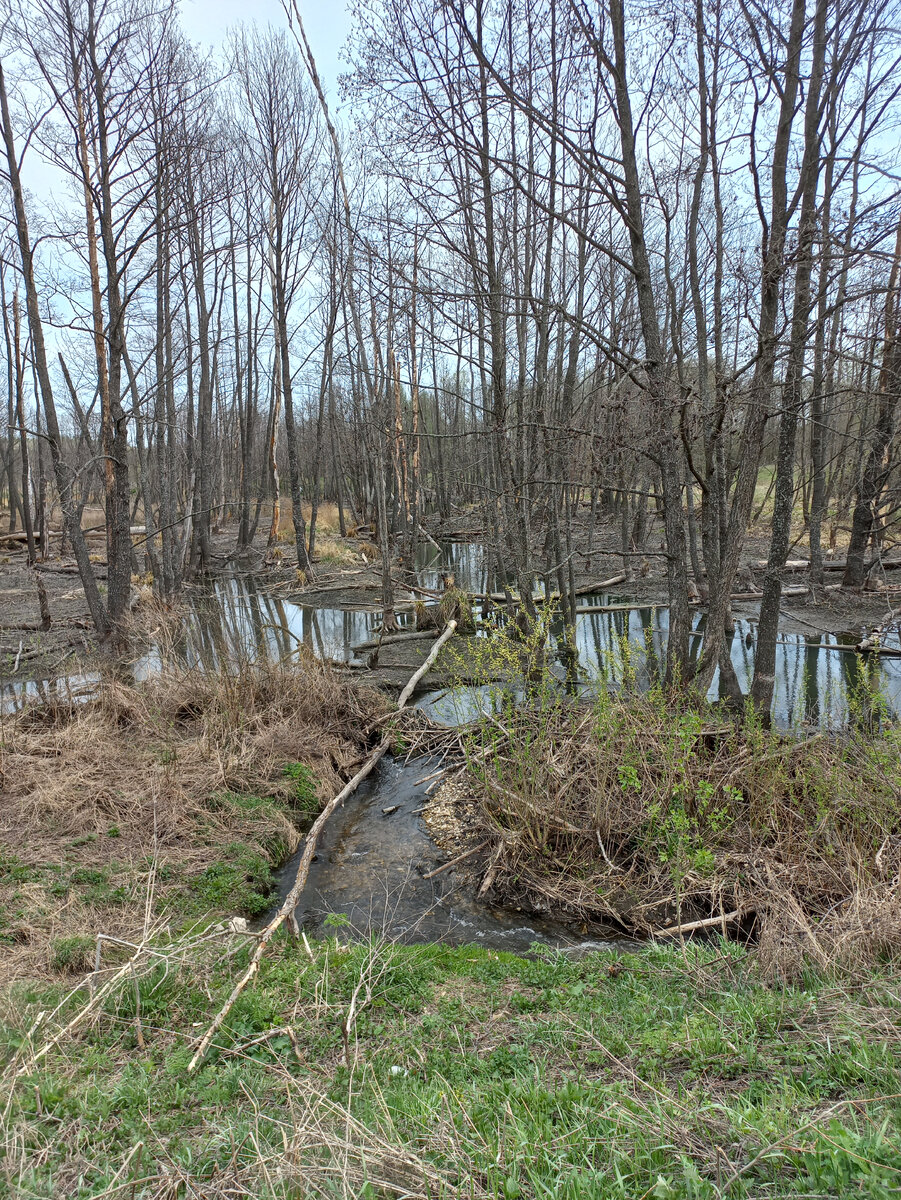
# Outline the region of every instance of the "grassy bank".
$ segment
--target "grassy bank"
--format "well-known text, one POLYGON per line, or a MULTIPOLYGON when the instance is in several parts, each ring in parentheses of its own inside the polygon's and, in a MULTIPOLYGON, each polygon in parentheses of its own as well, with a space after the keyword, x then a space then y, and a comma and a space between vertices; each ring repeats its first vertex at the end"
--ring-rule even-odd
POLYGON ((233 1010, 212 1054, 195 1075, 186 1074, 192 1047, 226 994, 247 952, 245 940, 225 936, 185 949, 161 939, 126 978, 36 1063, 33 1057, 90 999, 83 988, 49 1017, 63 990, 58 986, 21 986, 8 996, 1 1013, 6 1114, 2 1164, 4 1194, 17 1197, 436 1197, 685 1198, 896 1196, 901 1185, 899 1012, 901 979, 886 968, 855 980, 808 974, 791 988, 768 986, 743 948, 723 943, 622 955, 596 953, 574 962, 554 952, 529 961, 472 948, 341 945, 337 937, 306 951, 283 942, 233 1010))
POLYGON ((0 984, 34 973, 84 970, 92 962, 96 933, 133 940, 149 926, 168 922, 176 928, 207 913, 257 916, 273 899, 273 871, 291 852, 323 800, 336 793, 364 756, 373 721, 385 710, 380 694, 343 684, 321 664, 306 658, 289 666, 258 664, 217 676, 167 669, 142 686, 106 679, 88 703, 45 704, 0 719, 0 984))

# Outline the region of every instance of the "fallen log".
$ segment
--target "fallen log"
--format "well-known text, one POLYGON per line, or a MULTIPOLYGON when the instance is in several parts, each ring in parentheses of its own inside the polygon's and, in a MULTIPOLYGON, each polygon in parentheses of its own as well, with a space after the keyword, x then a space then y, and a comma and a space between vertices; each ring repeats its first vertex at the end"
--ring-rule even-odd
MULTIPOLYGON (((661 601, 621 603, 602 605, 594 605, 576 606, 576 614, 581 615, 622 611, 653 610, 668 607, 668 601, 661 601)), ((799 585, 782 588, 782 596, 791 598, 806 595, 810 592, 810 587, 799 585)), ((732 593, 730 600, 734 602, 759 600, 764 596, 762 592, 732 593)), ((706 601, 701 600, 689 602, 691 607, 703 607, 706 601)))
POLYGON ((419 640, 426 640, 435 639, 438 635, 437 629, 421 631, 401 633, 389 635, 381 639, 374 638, 355 644, 351 648, 355 653, 363 650, 377 648, 382 646, 419 640))
MULTIPOLYGON (((188 1066, 188 1072, 192 1073, 206 1055, 214 1037, 224 1022, 235 1002, 258 971, 269 942, 285 920, 290 920, 295 935, 299 934, 295 915, 295 910, 309 873, 319 836, 334 811, 355 792, 360 783, 370 774, 392 744, 392 734, 384 735, 358 771, 339 793, 330 800, 309 830, 292 886, 280 908, 261 933, 258 944, 244 973, 235 985, 228 999, 201 1040, 188 1066)), ((410 679, 399 698, 396 712, 402 710, 417 684, 434 662, 442 645, 452 636, 456 628, 456 621, 450 621, 426 660, 410 679)))
MULTIPOLYGON (((790 572, 808 570, 811 564, 809 560, 799 559, 787 560, 782 569, 790 572)), ((825 559, 822 565, 824 571, 844 571, 846 567, 846 560, 838 559, 825 559)), ((885 570, 901 569, 901 559, 885 560, 879 565, 885 570)), ((751 570, 765 570, 767 566, 766 561, 760 560, 748 564, 751 570)))
POLYGON ((414 673, 401 693, 398 702, 398 711, 404 707, 421 679, 433 665, 443 645, 453 635, 458 623, 452 619, 436 642, 422 666, 414 673))
POLYGON ((576 607, 575 611, 577 615, 583 615, 624 611, 651 610, 668 607, 668 601, 618 603, 603 605, 581 605, 576 607))
POLYGON ((422 525, 417 523, 417 527, 421 535, 441 554, 441 547, 437 541, 432 536, 422 525))
POLYGON ((596 591, 602 591, 627 581, 627 574, 623 572, 614 576, 604 580, 589 583, 576 588, 574 594, 579 595, 589 594, 596 591))
MULTIPOLYGON (((809 594, 811 589, 805 585, 792 585, 781 589, 781 596, 785 598, 797 597, 809 594)), ((763 598, 763 591, 755 591, 753 592, 735 593, 730 596, 730 601, 739 601, 758 600, 763 598)))
MULTIPOLYGON (((607 579, 584 584, 575 589, 574 595, 578 596, 605 590, 627 581, 627 576, 624 572, 607 579)), ((485 593, 475 592, 471 594, 474 599, 501 602, 506 601, 506 593, 502 592, 485 593)), ((533 593, 532 598, 533 602, 539 604, 560 599, 560 593, 555 591, 547 595, 543 593, 533 593)), ((518 602, 520 598, 518 593, 510 592, 511 597, 514 602, 518 602)))

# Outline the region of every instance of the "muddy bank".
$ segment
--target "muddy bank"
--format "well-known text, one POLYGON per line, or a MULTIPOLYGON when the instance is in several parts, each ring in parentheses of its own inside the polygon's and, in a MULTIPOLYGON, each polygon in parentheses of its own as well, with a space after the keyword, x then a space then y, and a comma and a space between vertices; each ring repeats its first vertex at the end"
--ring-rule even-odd
POLYGON ((38 564, 34 569, 26 566, 24 553, 0 555, 0 679, 46 678, 83 668, 97 650, 93 628, 78 575, 73 565, 61 560, 38 564))

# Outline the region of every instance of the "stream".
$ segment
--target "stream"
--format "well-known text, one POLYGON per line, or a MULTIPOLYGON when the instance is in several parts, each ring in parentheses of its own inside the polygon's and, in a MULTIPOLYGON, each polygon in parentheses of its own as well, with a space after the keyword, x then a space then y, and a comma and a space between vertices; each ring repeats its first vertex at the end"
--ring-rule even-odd
MULTIPOLYGON (((298 922, 315 935, 333 927, 336 918, 358 936, 377 930, 393 940, 471 943, 522 953, 536 942, 576 952, 622 944, 598 930, 576 932, 558 923, 492 907, 457 885, 454 867, 426 879, 444 861, 419 816, 427 797, 424 779, 436 766, 386 759, 327 825, 298 908, 298 922)), ((192 593, 189 611, 174 652, 184 665, 210 671, 227 670, 239 662, 289 657, 301 644, 316 656, 347 663, 355 659, 354 646, 372 637, 382 618, 374 598, 315 606, 279 593, 254 578, 224 575, 192 593)), ((901 715, 901 658, 857 655, 852 649, 861 631, 839 634, 797 633, 798 619, 789 618, 777 648, 774 724, 786 729, 840 729, 849 723, 858 697, 877 687, 891 716, 901 715)), ((615 687, 628 665, 640 687, 650 685, 665 657, 668 610, 650 606, 580 615, 576 631, 580 663, 587 680, 603 678, 615 687)), ((450 542, 440 549, 423 546, 416 564, 419 586, 437 589, 442 572, 453 570, 458 585, 473 592, 489 590, 480 545, 450 542)), ((53 680, 2 681, 0 704, 6 712, 34 699, 89 697, 98 677, 83 673, 53 680)), ((415 701, 433 718, 450 726, 473 717, 486 703, 486 688, 427 691, 415 701)), ((757 605, 752 601, 736 604, 732 659, 742 690, 748 689, 753 673, 757 605)), ((150 676, 159 666, 160 653, 151 647, 134 669, 137 680, 150 676)), ((591 606, 628 602, 629 597, 611 592, 580 596, 580 604, 591 606)), ((281 895, 288 894, 296 869, 297 855, 278 872, 281 895)), ((693 653, 701 652, 705 615, 694 617, 693 653)), ((399 611, 399 624, 413 626, 414 613, 399 611)), ((715 678, 709 697, 718 697, 715 678)))
MULTIPOLYGON (((330 932, 363 937, 375 932, 392 941, 473 944, 523 954, 535 944, 553 946, 573 954, 625 944, 622 938, 599 938, 596 929, 582 935, 561 923, 496 907, 475 898, 471 889, 458 887, 454 866, 440 871, 446 861, 425 830, 420 814, 427 799, 425 778, 437 769, 434 761, 419 760, 407 763, 388 757, 326 824, 296 914, 300 927, 317 936, 330 932), (438 871, 430 880, 423 876, 438 871)), ((292 886, 302 846, 279 872, 279 897, 283 900, 292 886)))

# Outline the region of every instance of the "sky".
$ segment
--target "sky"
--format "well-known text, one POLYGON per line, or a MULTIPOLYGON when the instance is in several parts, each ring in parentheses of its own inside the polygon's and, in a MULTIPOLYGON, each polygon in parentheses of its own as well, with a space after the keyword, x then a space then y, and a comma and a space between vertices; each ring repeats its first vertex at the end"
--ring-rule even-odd
MULTIPOLYGON (((182 0, 180 9, 182 29, 191 40, 213 48, 221 44, 230 26, 240 23, 286 28, 287 21, 280 0, 182 0)), ((344 0, 299 0, 301 15, 321 75, 329 93, 335 95, 337 75, 348 68, 340 59, 340 51, 349 33, 350 21, 344 0)))

